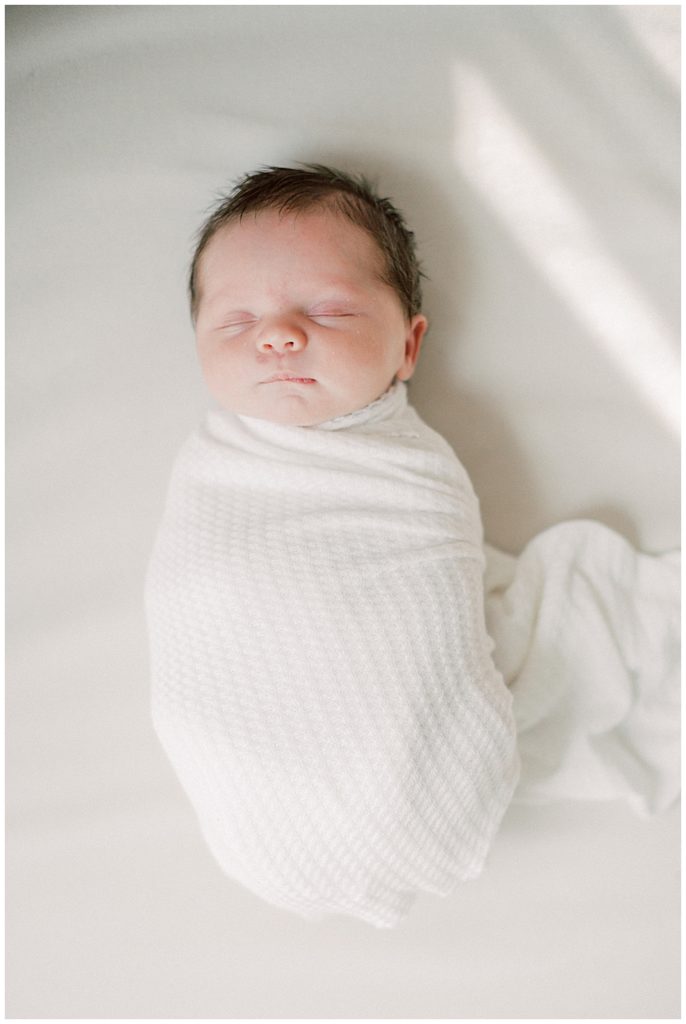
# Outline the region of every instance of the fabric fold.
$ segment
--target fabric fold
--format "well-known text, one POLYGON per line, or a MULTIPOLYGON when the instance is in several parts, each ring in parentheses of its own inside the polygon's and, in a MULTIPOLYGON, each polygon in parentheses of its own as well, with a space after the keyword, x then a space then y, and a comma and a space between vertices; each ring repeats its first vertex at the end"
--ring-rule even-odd
POLYGON ((467 475, 451 448, 408 405, 404 385, 397 385, 379 401, 333 428, 289 427, 213 411, 185 445, 174 468, 165 513, 150 565, 146 593, 151 642, 153 716, 157 732, 196 811, 207 842, 225 871, 265 899, 311 918, 333 912, 352 914, 380 927, 397 923, 419 891, 447 892, 460 881, 478 876, 516 785, 519 765, 511 695, 494 666, 484 618, 482 535, 478 504, 467 475))
POLYGON ((404 385, 397 384, 371 406, 317 427, 289 427, 212 410, 178 455, 146 583, 152 674, 152 712, 157 733, 193 806, 208 844, 224 871, 263 898, 309 918, 343 912, 382 928, 397 924, 420 892, 448 893, 460 882, 479 877, 510 801, 626 799, 639 813, 660 813, 679 793, 679 556, 641 556, 624 539, 597 523, 571 521, 536 536, 517 559, 484 544, 478 502, 466 472, 450 446, 409 407, 404 385))
POLYGON ((641 815, 661 813, 674 803, 680 793, 680 553, 657 555, 639 553, 622 537, 596 521, 571 521, 553 526, 533 539, 516 559, 486 545, 487 567, 485 578, 487 627, 495 643, 494 659, 512 690, 523 772, 515 798, 523 802, 622 799, 641 815))

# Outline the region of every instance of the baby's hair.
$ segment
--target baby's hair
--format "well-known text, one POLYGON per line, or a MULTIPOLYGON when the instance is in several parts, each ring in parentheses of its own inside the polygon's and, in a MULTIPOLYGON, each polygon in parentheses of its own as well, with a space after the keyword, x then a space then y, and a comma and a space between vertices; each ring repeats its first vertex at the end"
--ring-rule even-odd
POLYGON ((281 213, 303 211, 317 207, 327 207, 348 217, 350 221, 370 234, 380 249, 384 261, 383 280, 396 291, 408 320, 422 309, 421 283, 422 273, 417 259, 414 235, 408 228, 402 216, 389 199, 380 197, 367 179, 317 164, 303 164, 299 168, 267 167, 241 178, 227 197, 222 198, 200 229, 190 269, 189 288, 191 315, 195 322, 199 301, 198 273, 201 256, 210 240, 220 228, 246 214, 275 209, 281 213))

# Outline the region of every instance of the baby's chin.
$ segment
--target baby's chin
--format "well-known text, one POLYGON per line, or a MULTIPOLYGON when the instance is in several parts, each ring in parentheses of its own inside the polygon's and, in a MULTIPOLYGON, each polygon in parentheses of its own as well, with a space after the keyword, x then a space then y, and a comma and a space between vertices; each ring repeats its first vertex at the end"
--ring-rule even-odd
POLYGON ((263 400, 257 403, 247 402, 245 406, 229 408, 225 403, 221 403, 226 410, 240 416, 262 420, 284 426, 301 427, 314 427, 363 408, 370 402, 365 398, 344 400, 295 392, 270 396, 269 400, 263 400))

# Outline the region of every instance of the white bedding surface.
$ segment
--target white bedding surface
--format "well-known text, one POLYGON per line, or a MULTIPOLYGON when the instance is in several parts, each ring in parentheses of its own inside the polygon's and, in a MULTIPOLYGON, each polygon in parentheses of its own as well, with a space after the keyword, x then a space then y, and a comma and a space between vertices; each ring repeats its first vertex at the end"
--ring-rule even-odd
POLYGON ((678 7, 219 7, 11 7, 7 9, 8 763, 7 1016, 48 1018, 417 1017, 676 1017, 679 1011, 678 810, 645 820, 617 803, 511 807, 484 876, 445 900, 423 898, 400 929, 381 933, 343 918, 312 926, 266 905, 224 878, 211 859, 150 726, 142 580, 174 452, 206 408, 185 303, 185 274, 193 233, 217 191, 259 164, 315 159, 365 171, 396 199, 416 231, 426 271, 426 306, 433 325, 410 396, 423 416, 454 444, 480 495, 488 542, 516 555, 530 538, 555 522, 582 516, 600 520, 649 553, 679 544, 678 434, 675 421, 678 300, 678 7))

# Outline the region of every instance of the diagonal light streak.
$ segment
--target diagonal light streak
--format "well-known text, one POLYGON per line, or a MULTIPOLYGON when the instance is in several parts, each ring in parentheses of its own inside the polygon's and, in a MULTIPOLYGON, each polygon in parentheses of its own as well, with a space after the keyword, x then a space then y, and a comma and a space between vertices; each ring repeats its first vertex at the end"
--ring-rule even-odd
POLYGON ((635 285, 605 250, 601 239, 585 214, 561 183, 541 152, 525 135, 478 70, 462 64, 454 70, 458 132, 453 155, 461 171, 498 214, 535 265, 541 269, 559 296, 569 305, 620 370, 671 431, 679 432, 680 412, 679 389, 680 372, 674 337, 657 313, 640 296, 635 285))
POLYGON ((680 15, 679 5, 661 5, 649 6, 642 4, 631 5, 623 4, 615 7, 615 13, 623 19, 635 42, 651 59, 654 65, 678 94, 681 86, 680 15))

